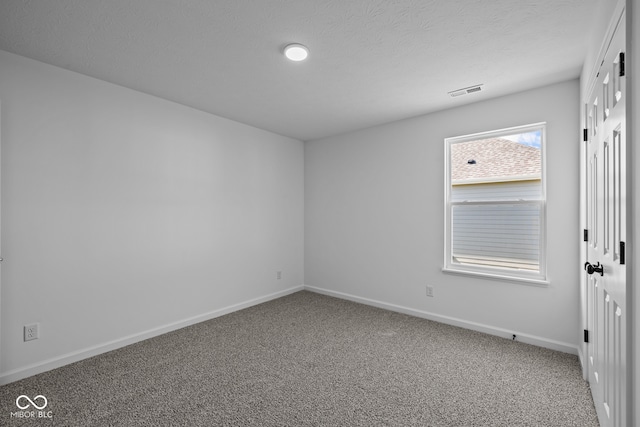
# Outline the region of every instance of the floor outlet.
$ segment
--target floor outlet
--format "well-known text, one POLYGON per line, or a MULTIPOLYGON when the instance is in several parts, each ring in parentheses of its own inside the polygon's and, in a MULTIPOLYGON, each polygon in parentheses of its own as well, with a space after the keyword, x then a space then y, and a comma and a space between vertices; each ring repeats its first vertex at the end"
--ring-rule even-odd
POLYGON ((434 290, 433 286, 426 286, 426 296, 430 297, 434 297, 434 290))
POLYGON ((24 342, 34 340, 39 338, 39 326, 38 322, 33 324, 27 325, 24 326, 24 342))

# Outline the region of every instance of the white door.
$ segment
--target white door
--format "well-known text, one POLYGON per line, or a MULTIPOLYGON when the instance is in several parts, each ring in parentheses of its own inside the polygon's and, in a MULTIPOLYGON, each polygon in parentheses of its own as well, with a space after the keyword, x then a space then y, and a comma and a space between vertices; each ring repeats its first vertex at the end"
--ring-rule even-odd
POLYGON ((626 416, 626 327, 627 321, 625 248, 626 230, 626 110, 624 66, 625 40, 625 18, 623 13, 616 27, 598 72, 593 81, 586 112, 587 128, 586 161, 587 256, 583 262, 586 276, 587 316, 589 339, 587 346, 587 368, 589 381, 601 426, 627 427, 626 416))

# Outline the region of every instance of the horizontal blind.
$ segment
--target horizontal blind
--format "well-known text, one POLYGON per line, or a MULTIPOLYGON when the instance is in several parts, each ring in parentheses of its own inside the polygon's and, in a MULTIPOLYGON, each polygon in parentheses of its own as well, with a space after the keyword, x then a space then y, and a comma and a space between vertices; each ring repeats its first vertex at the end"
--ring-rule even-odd
POLYGON ((451 212, 452 236, 452 257, 455 262, 533 270, 538 270, 540 259, 540 229, 542 221, 542 201, 485 201, 483 202, 453 202, 451 212))

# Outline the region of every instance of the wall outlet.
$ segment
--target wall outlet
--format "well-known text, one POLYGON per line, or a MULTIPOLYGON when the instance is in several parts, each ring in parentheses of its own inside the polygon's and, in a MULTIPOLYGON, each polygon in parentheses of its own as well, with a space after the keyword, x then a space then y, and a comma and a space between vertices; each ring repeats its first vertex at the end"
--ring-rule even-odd
POLYGON ((282 271, 277 271, 276 274, 276 278, 277 280, 281 280, 282 278, 282 271))
POLYGON ((39 326, 38 322, 33 324, 25 325, 24 328, 24 342, 34 340, 39 338, 39 326))
POLYGON ((434 297, 434 290, 433 286, 426 285, 426 296, 429 297, 434 297))

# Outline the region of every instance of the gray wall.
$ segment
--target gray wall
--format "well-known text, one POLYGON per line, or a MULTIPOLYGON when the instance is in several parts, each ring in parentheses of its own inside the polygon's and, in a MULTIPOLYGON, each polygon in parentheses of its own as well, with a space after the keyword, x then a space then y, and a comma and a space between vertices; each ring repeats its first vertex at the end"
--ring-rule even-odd
POLYGON ((327 292, 508 336, 512 332, 531 342, 573 352, 577 351, 579 268, 579 82, 575 80, 330 138, 305 143, 305 285, 327 292), (547 121, 548 274, 550 286, 541 287, 443 273, 444 138, 547 121), (435 286, 435 298, 426 297, 425 285, 435 286))
POLYGON ((1 314, 2 355, 0 379, 5 382, 228 311, 303 285, 303 143, 100 81, 0 51, 0 81, 2 166, 2 240, 3 248, 1 314), (23 343, 22 326, 33 321, 41 324, 41 339, 23 343), (282 280, 276 280, 276 271, 282 271, 282 280))

